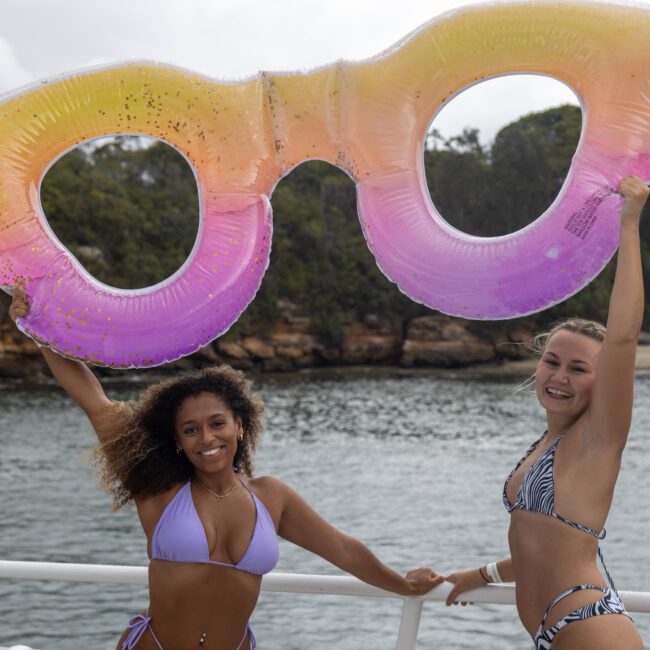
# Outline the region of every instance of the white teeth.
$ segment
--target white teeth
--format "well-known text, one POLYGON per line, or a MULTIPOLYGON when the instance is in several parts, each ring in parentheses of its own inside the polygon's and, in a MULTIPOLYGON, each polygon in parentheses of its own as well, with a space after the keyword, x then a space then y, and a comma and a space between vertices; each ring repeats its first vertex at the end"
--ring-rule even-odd
POLYGON ((572 396, 571 394, 557 389, 551 388, 547 388, 547 392, 550 394, 555 396, 568 398, 572 396))
POLYGON ((219 447, 217 448, 201 452, 199 452, 200 455, 207 456, 212 456, 218 453, 222 448, 223 447, 219 447))

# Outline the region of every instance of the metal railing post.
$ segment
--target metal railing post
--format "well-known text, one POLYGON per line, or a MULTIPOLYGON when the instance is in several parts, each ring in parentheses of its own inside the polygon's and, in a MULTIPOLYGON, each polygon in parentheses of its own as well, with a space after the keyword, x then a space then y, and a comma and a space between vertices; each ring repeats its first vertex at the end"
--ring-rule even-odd
POLYGON ((402 613, 396 648, 396 650, 415 650, 423 605, 425 601, 415 598, 405 598, 402 613))

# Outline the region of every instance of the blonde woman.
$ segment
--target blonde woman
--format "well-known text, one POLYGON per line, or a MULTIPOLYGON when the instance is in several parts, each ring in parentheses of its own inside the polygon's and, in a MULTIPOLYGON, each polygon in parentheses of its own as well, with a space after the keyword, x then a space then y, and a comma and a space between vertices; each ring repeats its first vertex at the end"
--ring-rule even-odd
POLYGON ((447 579, 454 584, 446 604, 454 604, 461 593, 490 582, 515 581, 517 607, 521 621, 534 640, 536 650, 642 650, 643 643, 610 578, 602 577, 595 560, 600 553, 599 540, 605 537, 604 525, 610 508, 631 421, 635 354, 644 311, 644 294, 640 249, 639 222, 649 191, 641 179, 629 176, 620 183, 619 192, 624 197, 616 273, 610 301, 607 328, 592 322, 575 319, 561 323, 536 339, 542 351, 535 374, 535 388, 539 403, 546 410, 546 432, 529 449, 510 474, 504 486, 503 500, 510 517, 509 540, 511 557, 473 570, 451 574, 447 579))

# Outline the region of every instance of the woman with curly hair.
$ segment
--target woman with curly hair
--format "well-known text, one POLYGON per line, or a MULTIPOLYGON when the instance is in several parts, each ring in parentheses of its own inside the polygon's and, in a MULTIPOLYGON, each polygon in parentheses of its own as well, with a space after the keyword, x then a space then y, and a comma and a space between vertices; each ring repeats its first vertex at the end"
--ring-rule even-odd
POLYGON ((644 293, 640 249, 639 222, 650 190, 638 177, 626 177, 618 189, 624 200, 620 223, 620 239, 616 271, 606 329, 598 323, 577 319, 567 320, 532 341, 540 353, 534 379, 537 399, 546 413, 546 431, 530 448, 508 476, 503 489, 503 502, 510 516, 509 541, 511 557, 473 570, 455 573, 446 578, 454 584, 446 604, 454 604, 460 594, 491 582, 515 581, 518 613, 523 624, 532 637, 537 650, 643 650, 642 641, 606 570, 606 581, 598 569, 596 559, 600 555, 599 542, 605 535, 604 526, 611 504, 631 423, 635 353, 644 311, 644 293))
MULTIPOLYGON (((253 454, 262 430, 263 402, 251 392, 251 384, 242 373, 227 366, 206 369, 155 384, 144 391, 137 403, 109 401, 95 375, 83 364, 45 349, 41 350, 56 380, 88 415, 100 441, 98 451, 105 485, 112 492, 116 509, 134 501, 147 540, 150 604, 147 612, 133 617, 117 645, 117 650, 188 650, 195 647, 204 650, 255 648, 255 640, 248 623, 259 596, 262 575, 272 570, 278 561, 278 535, 318 555, 369 584, 403 595, 423 595, 443 580, 430 569, 420 568, 401 576, 380 562, 363 543, 338 531, 318 515, 297 493, 279 480, 269 476, 253 478, 253 454)), ((17 287, 10 311, 13 319, 27 315, 28 307, 23 290, 17 287)))

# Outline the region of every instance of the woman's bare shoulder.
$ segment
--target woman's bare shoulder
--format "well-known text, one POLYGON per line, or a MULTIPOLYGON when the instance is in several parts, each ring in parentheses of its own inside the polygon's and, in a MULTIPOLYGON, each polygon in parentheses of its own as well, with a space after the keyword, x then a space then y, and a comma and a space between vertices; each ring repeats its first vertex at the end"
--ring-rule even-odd
POLYGON ((286 499, 289 489, 287 485, 277 478, 272 476, 263 476, 254 478, 247 480, 243 478, 244 482, 255 495, 262 500, 267 507, 271 506, 276 507, 281 511, 286 499))
POLYGON ((274 476, 266 475, 253 478, 243 479, 246 484, 256 493, 268 494, 271 495, 275 493, 280 493, 287 489, 286 484, 274 476))

